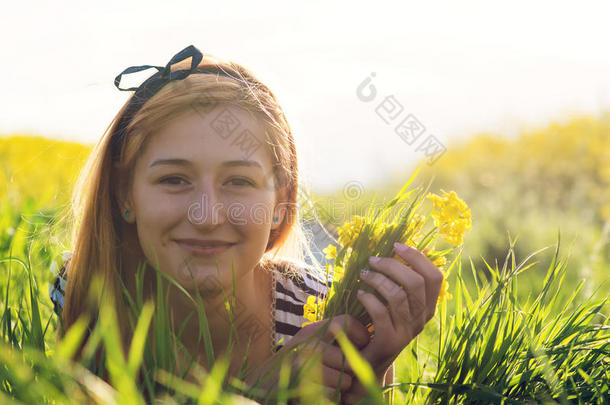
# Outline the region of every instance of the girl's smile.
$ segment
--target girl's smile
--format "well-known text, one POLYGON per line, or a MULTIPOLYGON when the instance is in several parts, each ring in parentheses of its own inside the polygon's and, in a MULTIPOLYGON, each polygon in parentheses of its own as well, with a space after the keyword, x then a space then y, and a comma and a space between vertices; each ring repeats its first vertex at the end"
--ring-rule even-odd
POLYGON ((206 257, 211 257, 214 255, 218 255, 233 247, 237 243, 229 243, 218 240, 206 240, 184 239, 174 241, 181 247, 181 248, 195 256, 206 257))

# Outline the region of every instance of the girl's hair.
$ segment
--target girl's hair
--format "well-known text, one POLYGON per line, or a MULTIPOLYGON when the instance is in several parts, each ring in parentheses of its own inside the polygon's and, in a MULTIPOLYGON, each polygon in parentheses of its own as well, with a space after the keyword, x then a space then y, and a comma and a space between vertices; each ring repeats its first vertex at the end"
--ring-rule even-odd
MULTIPOLYGON (((267 268, 276 260, 284 258, 298 262, 304 262, 304 252, 317 264, 298 216, 297 205, 299 179, 295 143, 289 124, 274 94, 249 71, 237 63, 224 61, 206 54, 197 68, 209 71, 229 73, 234 79, 214 74, 192 74, 181 80, 170 81, 147 101, 133 117, 125 129, 124 141, 120 148, 120 157, 112 157, 113 132, 129 101, 123 106, 93 150, 77 180, 71 201, 72 205, 72 255, 67 271, 67 283, 63 321, 66 328, 70 327, 82 314, 92 309, 87 298, 94 277, 100 277, 106 292, 113 297, 122 331, 127 326, 121 293, 121 280, 134 277, 135 269, 122 269, 124 243, 126 226, 117 200, 131 185, 135 163, 153 132, 183 114, 194 111, 208 111, 219 105, 236 106, 252 113, 262 121, 266 139, 263 144, 268 149, 272 162, 278 202, 286 211, 278 230, 272 231, 260 265, 267 268)), ((172 70, 187 69, 189 61, 172 65, 172 70)), ((312 269, 319 272, 319 265, 312 269)))

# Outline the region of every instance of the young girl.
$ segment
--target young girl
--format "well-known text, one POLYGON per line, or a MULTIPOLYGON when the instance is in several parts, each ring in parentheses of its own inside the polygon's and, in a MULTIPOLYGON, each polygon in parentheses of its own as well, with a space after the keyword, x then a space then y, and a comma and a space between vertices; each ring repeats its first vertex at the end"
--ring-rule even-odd
MULTIPOLYGON (((375 371, 380 385, 393 383, 393 360, 432 318, 443 275, 421 252, 400 244, 395 250, 411 267, 393 258, 377 258, 363 280, 376 288, 387 301, 387 306, 370 293, 358 297, 373 319, 375 334, 372 339, 366 327, 349 315, 301 326, 307 320, 301 315, 308 295, 325 295, 329 284, 314 267, 304 264, 303 251, 308 251, 297 213, 298 169, 294 140, 288 122, 274 94, 249 71, 238 64, 203 55, 192 45, 175 55, 165 67, 143 65, 126 69, 114 81, 119 90, 135 90, 94 150, 77 183, 73 199, 75 226, 71 237, 73 247, 50 294, 67 329, 83 314, 96 312, 89 304, 88 295, 94 277, 101 277, 106 293, 113 297, 124 337, 128 336, 127 305, 121 298, 122 284, 133 297, 136 293, 136 270, 141 262, 162 272, 191 294, 201 294, 216 357, 227 349, 231 327, 225 307, 225 293, 235 293, 234 322, 238 344, 231 351, 229 375, 237 375, 246 355, 252 371, 246 382, 251 383, 269 369, 277 357, 326 326, 316 346, 308 345, 291 358, 294 371, 302 365, 303 353, 320 355, 322 372, 318 383, 331 390, 339 387, 342 403, 353 403, 367 395, 334 341, 335 332, 342 329, 375 371), (155 67, 158 71, 137 88, 120 88, 123 75, 155 67)), ((180 342, 202 366, 206 366, 205 348, 198 337, 199 321, 191 315, 194 305, 178 287, 170 290, 168 311, 174 325, 185 325, 180 342)), ((144 283, 148 296, 154 296, 155 272, 146 271, 144 283)))

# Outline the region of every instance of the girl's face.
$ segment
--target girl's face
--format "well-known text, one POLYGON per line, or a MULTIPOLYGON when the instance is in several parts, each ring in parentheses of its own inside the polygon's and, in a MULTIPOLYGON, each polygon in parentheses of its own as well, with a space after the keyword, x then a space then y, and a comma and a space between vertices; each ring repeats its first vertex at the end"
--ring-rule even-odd
POLYGON ((126 207, 131 215, 126 220, 136 225, 139 242, 148 262, 173 278, 186 289, 213 292, 218 288, 218 279, 225 289, 231 286, 232 260, 236 281, 253 270, 263 255, 271 230, 279 225, 282 219, 280 211, 274 212, 276 197, 271 161, 266 150, 265 134, 261 124, 246 111, 235 107, 219 106, 204 114, 194 110, 174 120, 154 133, 148 140, 142 154, 136 162, 132 186, 126 207), (278 218, 277 225, 273 221, 274 213, 278 218), (220 270, 219 280, 216 259, 220 270))

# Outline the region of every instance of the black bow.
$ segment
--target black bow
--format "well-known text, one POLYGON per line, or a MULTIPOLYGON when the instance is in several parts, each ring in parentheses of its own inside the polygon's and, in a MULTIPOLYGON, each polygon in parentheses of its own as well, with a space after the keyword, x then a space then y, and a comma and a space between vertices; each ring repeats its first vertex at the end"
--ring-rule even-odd
POLYGON ((136 66, 129 67, 122 72, 115 78, 114 83, 117 88, 122 91, 128 91, 137 90, 151 84, 153 82, 158 81, 167 82, 173 80, 179 80, 183 79, 191 73, 193 73, 203 58, 203 54, 195 47, 193 45, 189 45, 177 54, 169 61, 165 67, 148 65, 136 66), (123 75, 139 72, 140 71, 153 68, 159 70, 138 87, 133 87, 125 89, 120 87, 120 82, 123 75), (192 57, 190 70, 180 70, 175 72, 171 72, 171 66, 188 58, 192 57))
POLYGON ((164 85, 173 80, 181 80, 194 73, 206 73, 222 75, 236 80, 237 78, 220 69, 210 69, 198 70, 197 67, 203 58, 203 54, 193 45, 189 45, 171 58, 165 67, 148 65, 134 66, 128 67, 115 78, 114 83, 117 88, 122 91, 135 91, 115 128, 111 141, 112 147, 113 160, 118 160, 119 155, 124 136, 124 132, 130 120, 144 104, 150 98, 161 89, 164 85), (147 79, 139 87, 121 88, 120 83, 123 76, 151 68, 157 69, 156 73, 147 79), (170 67, 174 64, 180 62, 189 58, 192 58, 190 69, 179 70, 172 72, 170 67))

